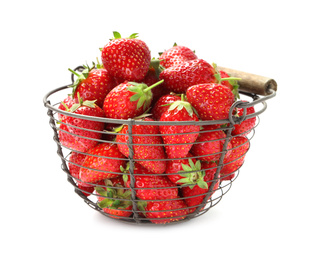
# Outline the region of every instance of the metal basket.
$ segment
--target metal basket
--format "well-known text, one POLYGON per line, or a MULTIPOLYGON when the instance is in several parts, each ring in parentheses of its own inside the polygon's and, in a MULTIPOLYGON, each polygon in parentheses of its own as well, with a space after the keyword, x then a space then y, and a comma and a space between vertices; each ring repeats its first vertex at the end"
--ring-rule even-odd
MULTIPOLYGON (((247 100, 247 102, 236 101, 230 109, 228 120, 204 121, 185 121, 180 122, 140 121, 133 119, 123 120, 85 116, 68 112, 58 109, 60 102, 69 92, 69 88, 70 84, 51 91, 44 96, 44 106, 48 109, 49 123, 54 133, 53 138, 57 145, 57 153, 62 160, 61 168, 67 175, 67 179, 74 188, 77 195, 87 204, 93 209, 106 216, 119 221, 135 224, 172 224, 184 222, 202 215, 221 201, 223 197, 230 189, 234 180, 238 177, 240 169, 234 172, 234 178, 223 181, 220 176, 220 170, 224 166, 223 162, 225 155, 228 151, 227 146, 233 134, 231 134, 235 124, 238 124, 245 120, 253 117, 257 118, 255 127, 250 132, 247 136, 249 142, 254 137, 255 129, 259 123, 259 115, 265 111, 267 107, 266 101, 276 95, 276 85, 275 81, 267 80, 263 83, 259 82, 263 77, 257 76, 247 73, 242 73, 224 68, 228 72, 242 78, 246 78, 245 82, 240 82, 240 87, 239 92, 242 100, 247 100), (135 174, 133 170, 135 164, 142 159, 134 159, 132 125, 193 125, 191 124, 202 126, 204 125, 225 124, 228 126, 222 129, 226 132, 226 137, 214 178, 207 193, 194 196, 199 196, 206 195, 201 203, 194 207, 186 207, 190 212, 182 217, 169 215, 165 218, 151 218, 146 216, 148 212, 140 210, 137 203, 141 201, 136 195, 138 188, 135 187, 135 174), (104 211, 99 206, 97 198, 101 196, 95 192, 88 192, 79 188, 77 184, 79 180, 71 175, 69 171, 69 157, 72 152, 78 152, 68 148, 61 144, 59 140, 59 122, 58 114, 69 116, 82 119, 93 120, 106 123, 115 124, 123 124, 128 125, 128 138, 129 158, 120 159, 129 162, 130 188, 123 189, 130 189, 131 195, 132 209, 122 209, 133 213, 127 217, 113 215, 104 211), (239 117, 234 117, 233 112, 234 108, 242 108, 246 115, 246 108, 254 105, 256 113, 239 117), (260 88, 253 89, 255 84, 260 85, 260 88), (250 93, 256 90, 257 93, 250 93), (215 187, 217 182, 219 187, 215 187)), ((116 141, 100 140, 98 142, 116 143, 116 141)), ((109 186, 96 184, 95 186, 99 186, 103 188, 110 188, 109 186)), ((198 155, 189 158, 199 159, 198 155)), ((80 66, 74 70, 81 70, 80 66)), ((180 188, 176 184, 173 188, 180 188)), ((120 189, 119 187, 110 187, 115 189, 120 189)), ((75 81, 72 74, 72 82, 75 81)), ((170 213, 170 210, 163 210, 165 211, 170 213)), ((87 152, 82 154, 90 155, 87 152)), ((115 173, 121 175, 124 173, 117 173, 115 173)), ((167 161, 172 159, 164 159, 167 161)), ((81 167, 83 165, 76 165, 81 167)), ((167 175, 165 173, 160 175, 167 175)))

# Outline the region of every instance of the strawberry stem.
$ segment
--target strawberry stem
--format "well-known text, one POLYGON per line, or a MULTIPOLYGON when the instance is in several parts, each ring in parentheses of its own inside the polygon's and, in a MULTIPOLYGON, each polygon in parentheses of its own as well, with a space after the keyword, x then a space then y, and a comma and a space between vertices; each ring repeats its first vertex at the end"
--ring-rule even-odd
POLYGON ((148 87, 143 90, 143 92, 147 92, 158 85, 159 85, 164 82, 164 80, 160 80, 162 81, 159 81, 148 87))
POLYGON ((79 74, 73 70, 69 68, 68 69, 68 70, 78 77, 80 77, 80 74, 79 74))
POLYGON ((219 83, 223 82, 221 81, 232 80, 241 80, 241 78, 233 77, 230 77, 226 78, 221 78, 219 79, 219 83))

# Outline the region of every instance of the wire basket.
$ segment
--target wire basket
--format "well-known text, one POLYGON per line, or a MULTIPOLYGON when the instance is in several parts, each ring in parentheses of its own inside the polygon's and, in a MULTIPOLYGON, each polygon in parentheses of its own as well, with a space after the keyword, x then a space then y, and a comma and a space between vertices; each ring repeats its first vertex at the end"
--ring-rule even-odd
MULTIPOLYGON (((245 155, 236 158, 232 161, 225 163, 225 155, 236 148, 229 147, 229 142, 233 137, 232 132, 236 125, 250 118, 256 118, 256 125, 246 134, 248 146, 255 133, 255 129, 259 123, 259 115, 265 111, 267 107, 266 101, 276 95, 276 84, 274 80, 251 74, 223 68, 233 76, 241 77, 244 81, 240 82, 239 94, 242 100, 248 102, 236 101, 230 109, 228 120, 167 122, 155 121, 143 121, 132 119, 124 120, 86 116, 68 112, 59 109, 60 102, 68 93, 70 84, 53 90, 46 94, 43 100, 44 106, 48 109, 49 123, 54 133, 53 138, 57 145, 57 153, 62 162, 61 167, 66 174, 68 182, 73 186, 76 193, 89 206, 103 215, 119 221, 135 224, 170 224, 181 223, 202 215, 221 201, 223 197, 229 190, 239 174, 245 155), (203 130, 206 125, 226 125, 220 129, 226 133, 225 138, 212 140, 210 142, 222 141, 222 149, 217 155, 219 159, 216 165, 204 166, 203 171, 213 171, 213 178, 207 181, 208 187, 204 193, 200 193, 189 196, 183 196, 184 190, 181 189, 191 186, 174 184, 165 186, 158 179, 156 187, 142 187, 138 183, 140 178, 145 176, 136 169, 142 162, 151 161, 165 161, 167 165, 176 159, 137 159, 134 155, 134 148, 141 145, 148 146, 148 144, 133 143, 133 139, 138 135, 132 133, 135 125, 149 125, 156 126, 165 125, 174 126, 197 125, 201 127, 199 133, 216 131, 219 129, 203 130), (124 145, 128 147, 128 156, 120 158, 106 157, 88 153, 90 150, 84 153, 68 148, 59 141, 60 121, 59 115, 71 116, 75 118, 90 120, 116 125, 127 125, 128 131, 124 134, 101 131, 102 138, 94 140, 99 144, 124 145), (124 165, 128 164, 130 169, 126 172, 121 171, 111 172, 87 167, 69 160, 74 153, 92 157, 96 159, 111 159, 121 161, 124 165), (94 183, 85 183, 77 177, 70 174, 69 167, 74 166, 91 170, 113 174, 119 178, 125 176, 125 180, 128 180, 129 185, 114 185, 113 180, 94 183), (220 173, 224 166, 238 161, 243 161, 236 170, 226 176, 220 173), (126 206, 118 208, 103 207, 101 201, 113 200, 117 204, 121 203, 126 206), (128 137, 128 143, 117 142, 113 136, 124 135, 128 137), (238 117, 234 116, 233 112, 235 108, 242 108, 245 115, 238 117), (161 194, 150 199, 144 199, 140 194, 144 193, 161 194), (246 115, 247 107, 255 107, 255 113, 246 115), (192 205, 186 202, 189 198, 199 202, 192 205), (113 194, 124 194, 127 190, 129 196, 113 196, 113 194), (162 193, 163 198, 159 197, 162 193)), ((160 174, 154 173, 145 175, 155 178, 164 177, 176 174, 164 172, 160 174)), ((189 153, 188 157, 182 158, 178 160, 192 160, 199 161, 202 156, 195 156, 189 153)), ((148 134, 148 136, 164 136, 160 134, 148 134)), ((164 144, 150 144, 156 146, 164 146, 164 144)), ((182 174, 191 173, 183 170, 182 174)), ((75 70, 82 70, 78 66, 75 70)), ((84 131, 98 131, 88 129, 84 131)), ((175 146, 184 144, 170 144, 175 146)), ((72 75, 72 83, 75 80, 72 75)), ((200 143, 196 141, 193 145, 200 143)), ((90 138, 78 136, 82 138, 90 138)))

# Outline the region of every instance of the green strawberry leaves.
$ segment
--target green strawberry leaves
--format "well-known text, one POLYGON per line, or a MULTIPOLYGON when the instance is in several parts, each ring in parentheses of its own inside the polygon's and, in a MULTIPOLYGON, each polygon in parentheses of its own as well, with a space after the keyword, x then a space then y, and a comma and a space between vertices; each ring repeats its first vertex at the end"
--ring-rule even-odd
POLYGON ((191 158, 190 160, 189 158, 189 165, 181 163, 183 171, 179 171, 180 175, 180 176, 185 177, 176 182, 182 184, 182 186, 190 184, 192 184, 189 186, 192 190, 195 185, 197 185, 202 189, 208 189, 208 185, 204 180, 205 174, 206 174, 204 170, 201 170, 201 163, 198 159, 194 165, 194 163, 191 158))
MULTIPOLYGON (((109 40, 112 40, 117 39, 121 39, 122 37, 120 33, 116 31, 113 31, 113 36, 115 37, 109 40)), ((138 33, 134 33, 132 34, 128 37, 126 38, 130 39, 134 39, 138 37, 138 33)))
POLYGON ((94 62, 92 62, 93 66, 91 68, 87 65, 83 65, 83 66, 85 69, 80 73, 77 72, 69 68, 67 69, 76 76, 77 76, 77 78, 75 82, 71 85, 69 87, 73 88, 72 95, 73 98, 75 93, 75 92, 78 87, 79 84, 84 80, 88 78, 90 71, 96 68, 96 66, 94 62))
POLYGON ((168 110, 172 110, 177 109, 179 111, 183 109, 184 107, 188 113, 190 117, 192 117, 194 112, 197 116, 198 115, 197 111, 195 109, 189 102, 185 101, 184 95, 182 93, 181 98, 181 100, 176 101, 170 104, 162 105, 165 106, 170 106, 168 110))
POLYGON ((116 186, 116 188, 112 188, 110 187, 114 185, 112 183, 109 179, 105 181, 106 188, 103 188, 99 186, 96 186, 95 189, 98 194, 105 198, 98 202, 98 206, 101 208, 109 208, 111 209, 126 208, 131 205, 133 204, 130 200, 131 196, 131 192, 130 190, 126 190, 122 187, 120 186, 116 186))
POLYGON ((218 82, 219 85, 222 81, 227 81, 233 86, 233 90, 232 91, 236 99, 240 99, 239 93, 238 91, 239 87, 238 80, 241 80, 241 78, 231 77, 226 78, 222 78, 220 73, 217 67, 217 65, 218 64, 214 63, 212 65, 214 68, 216 72, 214 75, 214 76, 218 82))
POLYGON ((84 106, 90 107, 91 108, 95 108, 96 106, 95 102, 98 100, 87 100, 83 101, 83 100, 80 96, 79 92, 77 93, 78 101, 80 103, 76 103, 71 106, 71 108, 70 108, 63 102, 61 102, 64 107, 65 107, 67 112, 72 112, 72 113, 76 111, 79 107, 84 106))
POLYGON ((130 91, 135 93, 132 97, 131 95, 130 101, 134 102, 137 101, 137 109, 144 105, 144 110, 146 110, 150 106, 152 99, 153 95, 151 89, 157 86, 163 82, 165 80, 162 80, 150 86, 145 85, 147 84, 134 82, 129 82, 130 85, 133 85, 126 88, 130 91))

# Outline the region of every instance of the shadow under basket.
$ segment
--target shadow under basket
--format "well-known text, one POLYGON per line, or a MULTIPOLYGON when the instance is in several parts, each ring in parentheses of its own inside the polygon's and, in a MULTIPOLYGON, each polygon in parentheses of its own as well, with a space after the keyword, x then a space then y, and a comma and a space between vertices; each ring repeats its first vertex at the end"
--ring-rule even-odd
MULTIPOLYGON (((247 152, 250 150, 250 141, 254 136, 255 130, 259 123, 259 115, 267 109, 266 100, 273 98, 276 94, 277 84, 273 79, 226 68, 218 67, 234 77, 241 78, 239 90, 240 100, 236 101, 230 109, 229 118, 225 120, 201 121, 183 121, 171 122, 149 121, 132 119, 124 120, 86 116, 68 112, 59 109, 60 102, 69 94, 69 88, 70 84, 53 90, 46 94, 43 100, 44 106, 48 109, 49 123, 54 133, 53 139, 57 145, 57 153, 62 162, 61 168, 67 175, 67 179, 74 188, 76 194, 87 204, 92 208, 107 217, 123 222, 134 224, 153 225, 158 224, 162 225, 180 223, 184 222, 202 215, 221 201, 224 195, 229 191, 239 174, 247 152), (163 186, 161 180, 155 180, 156 187, 143 187, 144 180, 139 182, 139 178, 144 178, 144 174, 136 170, 142 162, 151 161, 159 161, 159 159, 136 159, 134 153, 134 147, 139 146, 164 146, 164 144, 134 144, 132 139, 139 135, 133 134, 132 130, 134 125, 146 125, 159 126, 163 125, 174 126, 196 125, 200 126, 199 134, 207 132, 218 131, 218 129, 204 128, 210 125, 223 125, 220 129, 225 133, 225 137, 221 139, 213 139, 202 143, 222 141, 222 149, 216 156, 217 160, 215 165, 203 166, 200 172, 213 172, 212 178, 207 181, 207 187, 204 193, 200 193, 189 196, 184 196, 184 189, 191 185, 180 185, 174 182, 170 185, 169 175, 176 175, 168 172, 145 174, 150 178, 168 178, 168 186, 163 186), (89 153, 89 151, 82 152, 71 149, 62 144, 59 139, 61 120, 59 115, 71 116, 75 118, 101 122, 107 125, 127 125, 128 130, 125 134, 101 131, 102 137, 94 140, 99 144, 125 145, 128 149, 128 155, 121 158, 108 157, 89 153), (239 135, 246 137, 248 149, 242 156, 236 157, 233 161, 225 162, 226 154, 238 148, 229 146, 231 139, 237 135, 232 135, 235 125, 251 118, 256 118, 255 123, 252 129, 239 135), (107 163, 111 160, 122 161, 122 164, 130 166, 127 171, 110 172, 102 169, 92 169, 76 162, 70 162, 70 156, 75 153, 80 154, 84 158, 89 156, 101 161, 105 158, 107 163), (69 169, 70 163, 78 169, 83 168, 92 171, 111 173, 115 177, 95 183, 85 183, 77 176, 71 175, 69 169), (238 168, 226 175, 220 173, 227 164, 238 163, 238 168), (117 135, 127 135, 127 143, 116 142, 117 135), (244 112, 242 116, 236 117, 233 112, 240 107, 244 112), (247 107, 255 107, 255 113, 246 115, 247 107), (158 195, 153 199, 144 199, 141 194, 158 195), (188 200, 199 202, 194 204, 187 202, 188 200), (125 205, 116 207, 112 205, 125 205), (122 176, 126 182, 122 182, 122 176)), ((189 153, 188 157, 178 159, 160 159, 168 164, 182 160, 197 162, 204 158, 189 153)), ((185 169, 180 173, 186 176, 193 172, 197 172, 195 167, 190 169, 185 169)), ((148 134, 148 136, 158 136, 162 138, 163 134, 148 134)), ((98 131, 84 128, 85 131, 98 131)), ((82 136, 76 136, 80 138, 90 138, 82 136)), ((193 145, 200 144, 197 140, 193 145)), ((74 70, 80 70, 79 66, 74 70)), ((175 146, 184 144, 172 144, 175 146)), ((75 134, 68 132, 71 136, 75 134)))

